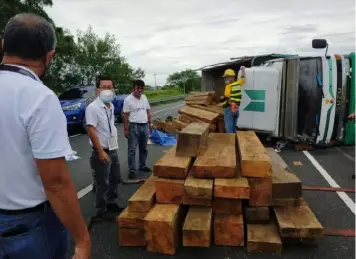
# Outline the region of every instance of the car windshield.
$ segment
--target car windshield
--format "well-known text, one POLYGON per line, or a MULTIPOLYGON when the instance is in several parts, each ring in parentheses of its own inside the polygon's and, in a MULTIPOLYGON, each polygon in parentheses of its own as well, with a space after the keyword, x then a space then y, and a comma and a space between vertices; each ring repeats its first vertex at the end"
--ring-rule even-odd
POLYGON ((89 98, 94 96, 95 94, 95 93, 94 89, 86 88, 75 88, 64 92, 59 97, 60 100, 76 99, 83 98, 89 98))

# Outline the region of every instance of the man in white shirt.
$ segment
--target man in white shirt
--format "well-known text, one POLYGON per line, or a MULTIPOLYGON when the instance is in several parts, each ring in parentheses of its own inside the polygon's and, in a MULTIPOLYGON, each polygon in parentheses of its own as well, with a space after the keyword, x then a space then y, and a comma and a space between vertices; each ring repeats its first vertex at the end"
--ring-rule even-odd
POLYGON ((118 185, 121 181, 120 176, 120 169, 119 158, 117 152, 118 146, 117 133, 117 129, 115 125, 114 107, 112 103, 114 99, 114 89, 113 82, 109 77, 99 76, 96 83, 98 97, 91 103, 89 105, 86 110, 86 121, 88 129, 88 133, 90 140, 90 144, 92 147, 91 166, 95 172, 93 175, 96 189, 95 196, 95 206, 97 210, 97 216, 106 219, 115 219, 107 214, 108 210, 112 210, 116 212, 121 212, 121 210, 114 201, 118 198, 118 185))
POLYGON ((133 83, 133 91, 124 101, 123 109, 124 113, 124 123, 125 135, 128 139, 128 155, 129 179, 134 179, 137 173, 136 150, 138 145, 139 149, 139 170, 142 172, 151 172, 151 169, 147 167, 146 163, 147 157, 147 145, 149 134, 152 130, 151 119, 150 106, 148 101, 146 97, 143 93, 145 84, 142 80, 135 80, 133 83))
POLYGON ((53 26, 42 18, 32 14, 19 14, 11 18, 5 28, 2 46, 4 56, 0 69, 0 130, 1 134, 0 145, 0 258, 28 258, 47 259, 54 258, 63 259, 67 258, 69 243, 68 229, 76 243, 75 252, 75 258, 90 259, 90 237, 81 212, 76 189, 70 175, 65 159, 71 150, 68 139, 66 120, 58 99, 54 92, 45 86, 40 79, 45 75, 47 67, 52 59, 55 50, 56 38, 53 26))

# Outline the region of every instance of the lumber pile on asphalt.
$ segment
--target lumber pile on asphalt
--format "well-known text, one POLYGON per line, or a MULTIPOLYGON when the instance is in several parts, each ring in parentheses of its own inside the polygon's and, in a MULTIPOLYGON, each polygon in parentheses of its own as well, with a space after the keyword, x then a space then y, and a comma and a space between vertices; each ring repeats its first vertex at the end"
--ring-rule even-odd
POLYGON ((324 236, 323 228, 303 198, 301 182, 273 149, 265 149, 254 132, 242 131, 236 134, 218 133, 208 133, 210 125, 205 123, 192 123, 182 130, 176 146, 172 147, 155 165, 153 175, 136 192, 129 200, 129 207, 118 217, 119 241, 120 246, 138 246, 145 247, 151 252, 169 255, 176 255, 178 247, 210 247, 211 245, 245 247, 249 253, 262 252, 281 254, 283 244, 296 243, 304 244, 304 239, 316 243, 324 236))
POLYGON ((179 116, 171 121, 162 121, 158 120, 154 121, 154 126, 159 129, 171 133, 179 132, 192 123, 209 123, 209 132, 212 133, 218 132, 223 134, 225 131, 223 114, 223 110, 222 106, 218 104, 219 100, 214 91, 211 92, 192 92, 185 98, 186 105, 182 107, 179 111, 179 116))

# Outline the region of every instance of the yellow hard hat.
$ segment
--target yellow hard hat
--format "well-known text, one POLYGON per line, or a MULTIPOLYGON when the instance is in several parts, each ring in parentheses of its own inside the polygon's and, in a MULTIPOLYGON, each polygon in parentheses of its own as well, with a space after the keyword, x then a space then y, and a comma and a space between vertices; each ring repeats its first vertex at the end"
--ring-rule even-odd
POLYGON ((228 70, 225 70, 223 77, 230 76, 236 76, 235 72, 233 71, 235 70, 230 69, 226 69, 228 70))

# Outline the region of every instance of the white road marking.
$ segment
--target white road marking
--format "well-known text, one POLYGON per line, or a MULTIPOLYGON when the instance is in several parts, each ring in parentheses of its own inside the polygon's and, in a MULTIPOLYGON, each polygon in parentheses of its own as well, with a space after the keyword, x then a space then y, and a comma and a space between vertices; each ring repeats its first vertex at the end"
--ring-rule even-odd
POLYGON ((337 146, 336 149, 340 152, 346 157, 350 159, 351 161, 355 162, 355 159, 339 148, 337 146))
MULTIPOLYGON (((304 154, 325 179, 329 184, 332 187, 336 188, 340 188, 340 187, 336 182, 318 162, 308 151, 303 151, 304 154)), ((337 192, 337 193, 354 215, 355 215, 355 204, 349 196, 344 192, 337 192)))
POLYGON ((77 134, 75 135, 69 136, 69 138, 77 137, 78 136, 83 135, 81 134, 77 134))
POLYGON ((90 185, 86 187, 77 193, 78 199, 81 199, 82 198, 90 192, 92 191, 93 187, 94 186, 90 185))
POLYGON ((153 112, 152 113, 152 114, 156 114, 164 111, 176 108, 183 106, 185 104, 179 104, 181 105, 174 106, 166 109, 153 112))

